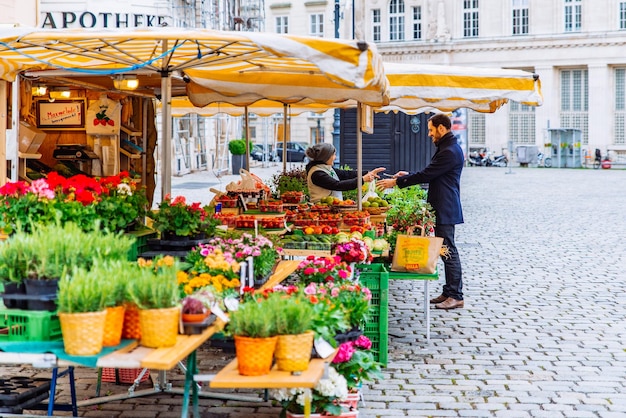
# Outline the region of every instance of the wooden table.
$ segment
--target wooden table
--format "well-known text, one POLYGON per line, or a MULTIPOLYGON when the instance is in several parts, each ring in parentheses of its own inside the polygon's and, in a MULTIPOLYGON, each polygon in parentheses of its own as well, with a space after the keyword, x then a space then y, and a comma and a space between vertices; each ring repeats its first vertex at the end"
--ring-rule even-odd
POLYGON ((278 371, 275 364, 269 375, 255 376, 244 376, 239 374, 237 360, 234 359, 210 380, 210 388, 246 388, 267 389, 290 388, 313 388, 322 377, 327 366, 328 368, 328 361, 324 359, 312 359, 307 370, 298 375, 294 375, 290 372, 278 371))
MULTIPOLYGON (((72 407, 74 411, 79 407, 98 404, 106 402, 156 394, 164 392, 175 393, 180 392, 170 388, 166 380, 166 371, 174 368, 181 362, 186 359, 186 368, 184 389, 182 393, 184 396, 181 417, 188 418, 190 394, 192 388, 195 395, 193 399, 195 416, 199 416, 197 410, 198 388, 193 382, 193 376, 197 373, 196 356, 196 349, 215 333, 222 330, 225 324, 219 318, 199 335, 178 335, 176 343, 173 347, 153 349, 141 346, 136 341, 119 350, 102 356, 97 359, 96 367, 127 368, 146 368, 159 370, 159 384, 152 389, 139 391, 130 391, 126 394, 100 397, 78 402, 73 401, 72 407)), ((32 354, 4 352, 0 352, 0 364, 30 364, 36 367, 52 367, 53 371, 48 412, 50 416, 54 407, 54 400, 57 372, 57 367, 67 367, 72 368, 78 364, 60 359, 55 355, 50 353, 32 354)), ((71 390, 74 391, 73 373, 69 372, 71 390)))

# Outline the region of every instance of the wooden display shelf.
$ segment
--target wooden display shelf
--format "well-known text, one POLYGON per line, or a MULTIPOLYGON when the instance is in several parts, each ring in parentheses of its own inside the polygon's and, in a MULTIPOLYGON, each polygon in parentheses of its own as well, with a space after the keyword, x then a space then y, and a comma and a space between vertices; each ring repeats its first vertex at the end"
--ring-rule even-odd
POLYGON ((224 389, 228 388, 232 389, 237 388, 266 389, 289 388, 313 388, 321 378, 324 372, 324 368, 328 366, 328 362, 323 359, 312 359, 307 370, 298 375, 294 375, 290 372, 278 371, 275 364, 269 374, 260 376, 243 376, 239 374, 237 360, 235 359, 222 369, 210 382, 210 387, 224 389))

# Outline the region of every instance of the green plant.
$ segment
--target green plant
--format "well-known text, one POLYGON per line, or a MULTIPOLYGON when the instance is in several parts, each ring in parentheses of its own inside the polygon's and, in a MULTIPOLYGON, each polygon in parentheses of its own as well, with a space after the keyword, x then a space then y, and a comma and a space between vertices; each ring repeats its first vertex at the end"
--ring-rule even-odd
POLYGON ((168 194, 159 205, 157 210, 151 211, 150 216, 153 220, 153 228, 162 233, 171 233, 178 236, 193 236, 202 233, 212 235, 219 221, 208 214, 208 206, 202 206, 198 202, 188 205, 184 196, 179 196, 173 199, 168 194))
POLYGON ((81 174, 66 178, 52 171, 46 178, 37 179, 30 184, 21 181, 6 184, 0 188, 0 230, 10 234, 19 231, 30 231, 38 224, 74 222, 83 230, 88 231, 98 228, 114 231, 122 231, 138 221, 141 221, 147 210, 147 199, 144 187, 139 187, 136 181, 126 172, 122 172, 118 175, 96 179, 81 174))
POLYGON ((102 283, 103 292, 105 295, 105 307, 114 307, 123 305, 126 300, 126 284, 133 280, 135 275, 136 269, 133 262, 121 260, 113 261, 98 261, 91 270, 95 276, 99 276, 102 283))
POLYGON ((35 226, 32 233, 22 232, 17 232, 7 240, 7 245, 0 246, 0 280, 18 281, 26 278, 39 279, 52 279, 62 277, 67 270, 74 266, 90 269, 97 260, 126 260, 131 247, 135 238, 119 233, 112 233, 104 232, 96 228, 86 233, 77 225, 71 222, 64 225, 50 224, 44 225, 40 224, 35 226))
POLYGON ((243 336, 254 338, 265 338, 277 335, 276 328, 276 322, 277 318, 281 313, 281 305, 279 299, 275 297, 253 299, 255 298, 251 298, 240 304, 237 310, 231 312, 227 328, 227 332, 231 335, 243 336))
POLYGON ((375 360, 374 356, 371 350, 372 344, 371 340, 365 336, 361 335, 356 341, 350 341, 340 345, 332 362, 332 366, 346 379, 349 391, 356 389, 364 382, 382 378, 381 364, 375 360))
MULTIPOLYGON (((344 411, 339 402, 347 399, 348 392, 346 379, 333 368, 331 366, 328 370, 327 375, 318 382, 312 391, 311 409, 311 413, 322 414, 332 416, 338 416, 344 411)), ((274 389, 270 391, 270 396, 279 401, 282 407, 280 418, 286 418, 286 412, 300 414, 304 414, 304 393, 305 389, 274 389)))
POLYGON ((306 172, 303 168, 295 168, 293 169, 274 174, 270 180, 270 187, 274 195, 278 196, 288 191, 297 191, 302 192, 306 195, 309 196, 306 172))
MULTIPOLYGON (((276 318, 276 331, 277 335, 294 335, 313 330, 314 318, 315 311, 313 303, 305 295, 302 288, 297 286, 276 286, 275 288, 264 293, 265 297, 277 298, 276 302, 280 310, 280 314, 276 318)), ((246 298, 253 298, 257 295, 246 293, 246 298)))
POLYGON ((250 150, 251 152, 252 148, 252 143, 247 141, 244 139, 237 139, 229 141, 228 146, 230 153, 234 155, 242 155, 246 154, 246 144, 247 142, 250 150))
POLYGON ((107 296, 105 290, 105 283, 108 277, 102 277, 99 273, 98 267, 91 271, 84 268, 74 267, 59 280, 59 287, 57 295, 58 312, 71 313, 98 312, 105 309, 107 296))
POLYGON ((133 279, 128 282, 126 288, 126 297, 140 309, 157 309, 170 308, 175 306, 179 303, 177 278, 178 264, 171 256, 165 256, 147 262, 140 260, 133 279))

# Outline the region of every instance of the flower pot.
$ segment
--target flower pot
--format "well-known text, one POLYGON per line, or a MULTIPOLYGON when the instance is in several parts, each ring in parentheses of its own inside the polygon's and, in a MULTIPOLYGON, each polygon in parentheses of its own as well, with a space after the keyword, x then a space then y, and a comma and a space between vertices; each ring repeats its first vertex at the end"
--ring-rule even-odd
POLYGON ((360 390, 355 391, 357 392, 352 392, 348 393, 347 399, 344 401, 340 402, 341 404, 351 411, 354 411, 358 409, 358 404, 361 398, 361 395, 360 390))
POLYGON ((122 332, 122 338, 129 339, 141 339, 141 330, 139 320, 139 310, 136 305, 132 304, 125 304, 124 318, 122 332))
POLYGON ((277 341, 277 337, 261 338, 253 338, 235 335, 234 337, 236 354, 238 365, 239 374, 247 376, 257 376, 269 374, 277 341))
POLYGON ((245 154, 241 155, 231 155, 231 162, 232 174, 235 175, 239 174, 241 169, 245 166, 244 165, 246 155, 245 154))
POLYGON ((25 287, 24 283, 20 283, 6 282, 4 285, 4 293, 3 302, 6 308, 11 309, 27 309, 27 302, 28 301, 10 297, 13 296, 21 296, 25 295, 25 287))
POLYGON ((170 347, 175 345, 178 333, 179 318, 180 310, 177 306, 171 308, 157 309, 139 310, 139 320, 141 332, 141 339, 140 344, 145 347, 156 348, 170 347))
POLYGON ((105 310, 98 312, 76 313, 58 313, 62 332, 65 352, 70 355, 96 355, 102 350, 103 344, 104 328, 107 312, 105 310))
MULTIPOLYGON (((348 412, 344 412, 340 415, 324 415, 317 413, 313 413, 308 416, 311 418, 319 418, 330 417, 353 418, 358 418, 358 411, 350 411, 348 412)), ((306 416, 303 414, 298 414, 287 411, 287 415, 286 413, 287 418, 303 418, 306 416)))
POLYGON ((48 279, 44 280, 34 279, 24 279, 26 295, 30 296, 27 301, 27 310, 57 311, 57 306, 56 302, 58 287, 58 279, 48 279))
POLYGON ((206 312, 197 314, 182 313, 182 319, 183 323, 198 323, 202 322, 206 319, 209 314, 209 312, 206 312))
POLYGON ((121 341, 125 312, 125 306, 117 306, 115 307, 107 307, 107 312, 104 331, 103 344, 106 347, 119 345, 121 341))
POLYGON ((275 355, 277 367, 280 371, 298 372, 307 370, 310 360, 312 351, 314 336, 314 331, 309 331, 302 334, 292 335, 279 335, 276 347, 275 355))

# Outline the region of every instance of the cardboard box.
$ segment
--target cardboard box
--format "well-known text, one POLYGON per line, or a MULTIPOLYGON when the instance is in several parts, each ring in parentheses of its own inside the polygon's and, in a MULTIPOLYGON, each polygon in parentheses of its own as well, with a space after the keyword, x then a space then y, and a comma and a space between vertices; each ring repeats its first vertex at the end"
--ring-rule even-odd
POLYGON ((19 152, 26 154, 33 154, 37 153, 40 146, 43 142, 46 136, 46 133, 27 123, 22 121, 19 128, 19 152))

